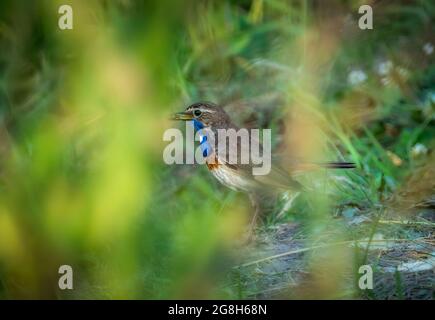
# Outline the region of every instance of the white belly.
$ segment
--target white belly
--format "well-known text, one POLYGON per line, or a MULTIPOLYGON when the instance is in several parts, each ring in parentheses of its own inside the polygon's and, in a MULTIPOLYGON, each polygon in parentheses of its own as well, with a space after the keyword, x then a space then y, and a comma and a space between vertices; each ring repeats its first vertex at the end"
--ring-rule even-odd
POLYGON ((251 182, 247 179, 235 173, 232 169, 228 168, 223 165, 219 165, 217 168, 210 169, 211 173, 215 176, 218 181, 224 185, 236 191, 247 191, 251 190, 253 186, 251 182))

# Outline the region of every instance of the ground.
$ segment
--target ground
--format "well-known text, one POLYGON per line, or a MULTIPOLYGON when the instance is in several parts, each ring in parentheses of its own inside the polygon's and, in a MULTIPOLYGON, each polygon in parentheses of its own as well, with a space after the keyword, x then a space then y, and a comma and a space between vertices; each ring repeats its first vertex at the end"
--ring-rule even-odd
MULTIPOLYGON (((434 224, 435 211, 432 200, 431 208, 423 209, 414 221, 380 220, 377 230, 371 240, 355 242, 351 240, 331 243, 327 242, 309 246, 301 231, 300 225, 292 223, 283 223, 264 229, 259 233, 255 242, 251 244, 247 254, 244 258, 245 262, 237 267, 235 272, 241 277, 240 284, 242 293, 250 298, 263 298, 268 299, 288 297, 300 292, 302 286, 309 285, 310 273, 307 256, 314 254, 319 255, 326 248, 336 246, 346 246, 356 254, 362 256, 367 252, 367 264, 373 268, 373 290, 360 290, 360 297, 370 299, 432 299, 434 294, 435 239, 432 231, 434 224), (406 234, 411 237, 390 238, 390 235, 400 233, 401 228, 406 229, 406 234)), ((371 219, 364 213, 349 219, 342 217, 338 218, 353 233, 359 232, 371 225, 371 219)), ((352 274, 352 270, 345 270, 343 276, 348 287, 341 292, 342 296, 335 298, 354 298, 358 291, 355 287, 356 281, 362 274, 352 274)))

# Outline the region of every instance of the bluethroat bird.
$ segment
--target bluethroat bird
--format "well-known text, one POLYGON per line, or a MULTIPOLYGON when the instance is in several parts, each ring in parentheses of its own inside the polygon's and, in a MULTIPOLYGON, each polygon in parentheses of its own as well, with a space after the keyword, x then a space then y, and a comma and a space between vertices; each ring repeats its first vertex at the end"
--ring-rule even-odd
MULTIPOLYGON (((199 102, 191 105, 183 112, 177 113, 173 115, 173 120, 193 121, 194 130, 202 135, 200 142, 206 164, 209 170, 218 181, 224 185, 234 190, 244 192, 248 194, 255 211, 250 224, 249 233, 251 234, 258 218, 261 212, 261 203, 262 195, 271 190, 283 190, 300 191, 304 189, 301 184, 293 178, 291 174, 285 170, 276 163, 272 162, 269 173, 264 175, 253 175, 253 163, 243 164, 239 161, 241 152, 244 147, 241 143, 240 139, 233 140, 233 145, 227 145, 224 153, 217 149, 220 144, 207 141, 207 135, 219 136, 219 129, 230 129, 239 130, 228 115, 221 106, 208 102, 199 102), (237 155, 237 159, 236 163, 228 161, 228 154, 234 151, 237 155)), ((351 162, 329 162, 321 164, 310 164, 310 166, 315 166, 334 169, 342 169, 355 168, 355 164, 351 162)))

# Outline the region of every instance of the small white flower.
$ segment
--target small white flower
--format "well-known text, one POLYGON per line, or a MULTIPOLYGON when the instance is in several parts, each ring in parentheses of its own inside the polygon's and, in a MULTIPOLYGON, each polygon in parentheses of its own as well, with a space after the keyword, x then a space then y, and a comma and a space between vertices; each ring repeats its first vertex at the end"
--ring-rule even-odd
POLYGON ((427 43, 423 46, 423 50, 426 55, 430 55, 434 52, 434 48, 433 44, 428 42, 429 43, 427 43))
POLYGON ((364 71, 357 69, 355 69, 350 72, 348 76, 348 82, 352 85, 357 85, 365 81, 366 81, 367 77, 366 73, 364 71))
POLYGON ((383 77, 381 78, 381 82, 384 86, 388 86, 391 82, 389 78, 387 77, 383 77))
POLYGON ((420 155, 426 154, 428 151, 427 147, 424 145, 420 143, 418 143, 414 145, 411 151, 412 156, 416 157, 420 155))
POLYGON ((388 74, 392 69, 393 67, 393 63, 389 60, 385 61, 383 61, 378 63, 376 67, 376 70, 379 75, 384 76, 388 74))

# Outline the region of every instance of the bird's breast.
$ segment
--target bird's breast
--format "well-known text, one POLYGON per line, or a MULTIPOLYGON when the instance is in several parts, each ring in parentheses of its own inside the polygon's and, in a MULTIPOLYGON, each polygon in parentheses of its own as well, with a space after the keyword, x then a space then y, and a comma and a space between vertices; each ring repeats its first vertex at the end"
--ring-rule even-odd
POLYGON ((236 191, 243 191, 248 192, 253 187, 251 182, 247 179, 238 173, 233 167, 229 166, 224 163, 220 163, 216 157, 213 161, 210 161, 209 157, 206 162, 207 166, 209 170, 218 181, 222 184, 236 191))

